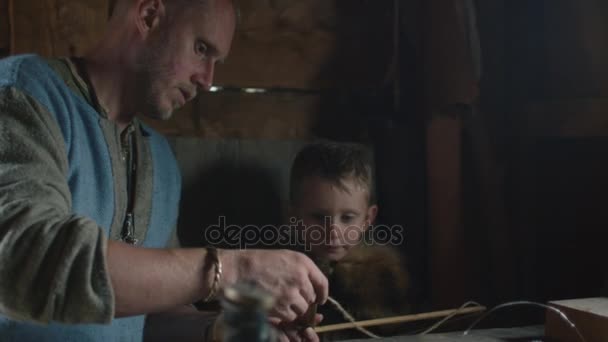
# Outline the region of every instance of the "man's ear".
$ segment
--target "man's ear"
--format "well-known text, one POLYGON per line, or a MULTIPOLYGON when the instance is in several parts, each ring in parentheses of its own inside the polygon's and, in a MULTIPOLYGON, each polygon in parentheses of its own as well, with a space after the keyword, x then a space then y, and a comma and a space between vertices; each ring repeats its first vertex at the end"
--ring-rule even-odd
POLYGON ((161 19, 165 14, 165 9, 164 0, 137 0, 138 5, 137 12, 137 27, 142 36, 147 37, 149 32, 157 28, 160 24, 161 19))
POLYGON ((369 207, 367 211, 367 218, 366 216, 367 226, 363 228, 365 229, 363 230, 367 230, 375 221, 378 211, 378 207, 377 205, 373 205, 369 207))

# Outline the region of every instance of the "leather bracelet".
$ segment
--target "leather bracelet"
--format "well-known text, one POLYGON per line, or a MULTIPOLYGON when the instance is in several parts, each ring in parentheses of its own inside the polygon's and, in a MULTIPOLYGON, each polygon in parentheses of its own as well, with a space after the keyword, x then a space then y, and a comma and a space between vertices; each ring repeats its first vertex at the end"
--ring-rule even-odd
POLYGON ((203 300, 203 302, 207 302, 213 298, 217 293, 219 289, 219 284, 221 279, 222 273, 222 265, 219 259, 218 252, 215 247, 209 247, 207 250, 206 260, 209 257, 213 263, 212 266, 214 266, 215 270, 213 281, 211 285, 209 293, 203 300))

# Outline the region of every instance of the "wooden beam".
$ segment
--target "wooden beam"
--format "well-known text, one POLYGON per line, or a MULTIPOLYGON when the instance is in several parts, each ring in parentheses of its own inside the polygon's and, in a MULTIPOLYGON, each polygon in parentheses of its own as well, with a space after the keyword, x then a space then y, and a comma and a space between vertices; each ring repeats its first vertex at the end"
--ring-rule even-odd
POLYGON ((476 58, 473 47, 475 43, 470 29, 473 17, 469 11, 472 4, 468 1, 452 0, 426 0, 424 4, 424 32, 423 57, 424 81, 427 113, 429 120, 426 133, 428 182, 430 273, 432 304, 438 308, 453 306, 466 301, 470 274, 470 267, 467 259, 465 231, 463 221, 462 144, 463 111, 474 102, 478 94, 477 89, 478 80, 476 58))
POLYGON ((316 94, 273 93, 265 94, 251 94, 228 92, 220 93, 202 93, 192 103, 176 113, 169 121, 163 122, 146 120, 150 125, 164 134, 175 136, 195 136, 203 138, 232 138, 255 139, 303 139, 310 137, 320 105, 320 95, 316 94))
POLYGON ((467 270, 466 247, 462 213, 463 209, 462 168, 462 122, 460 118, 451 118, 439 117, 431 120, 428 125, 427 132, 427 167, 429 222, 429 238, 430 250, 429 265, 431 281, 431 292, 434 307, 440 308, 455 305, 466 300, 468 274, 467 270))

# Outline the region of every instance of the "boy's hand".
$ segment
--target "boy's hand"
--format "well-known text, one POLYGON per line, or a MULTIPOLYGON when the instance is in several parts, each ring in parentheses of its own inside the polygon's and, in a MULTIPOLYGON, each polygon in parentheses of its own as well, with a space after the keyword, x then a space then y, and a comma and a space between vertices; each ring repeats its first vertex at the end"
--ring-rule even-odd
POLYGON ((328 298, 328 280, 311 259, 301 253, 288 250, 221 250, 219 256, 221 261, 224 265, 224 276, 220 285, 222 287, 241 281, 253 281, 261 287, 270 292, 275 298, 275 303, 268 316, 275 322, 288 323, 293 322, 304 315, 312 304, 323 304, 328 298))

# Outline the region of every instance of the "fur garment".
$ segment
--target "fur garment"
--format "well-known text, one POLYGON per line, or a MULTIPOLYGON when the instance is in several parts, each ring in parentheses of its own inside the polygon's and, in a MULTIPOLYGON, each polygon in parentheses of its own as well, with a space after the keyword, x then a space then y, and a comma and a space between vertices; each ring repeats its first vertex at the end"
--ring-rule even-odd
MULTIPOLYGON (((317 261, 318 265, 328 277, 330 285, 329 295, 336 300, 357 320, 366 320, 406 314, 410 313, 410 307, 408 297, 409 277, 403 257, 394 248, 386 246, 377 246, 359 245, 351 250, 343 259, 337 262, 329 262, 317 261)), ((324 315, 323 325, 347 322, 341 313, 329 303, 319 307, 318 312, 324 315)), ((358 331, 350 330, 324 334, 323 340, 336 340, 363 336, 358 331)), ((382 335, 390 335, 396 333, 398 328, 387 326, 369 330, 382 335)))

